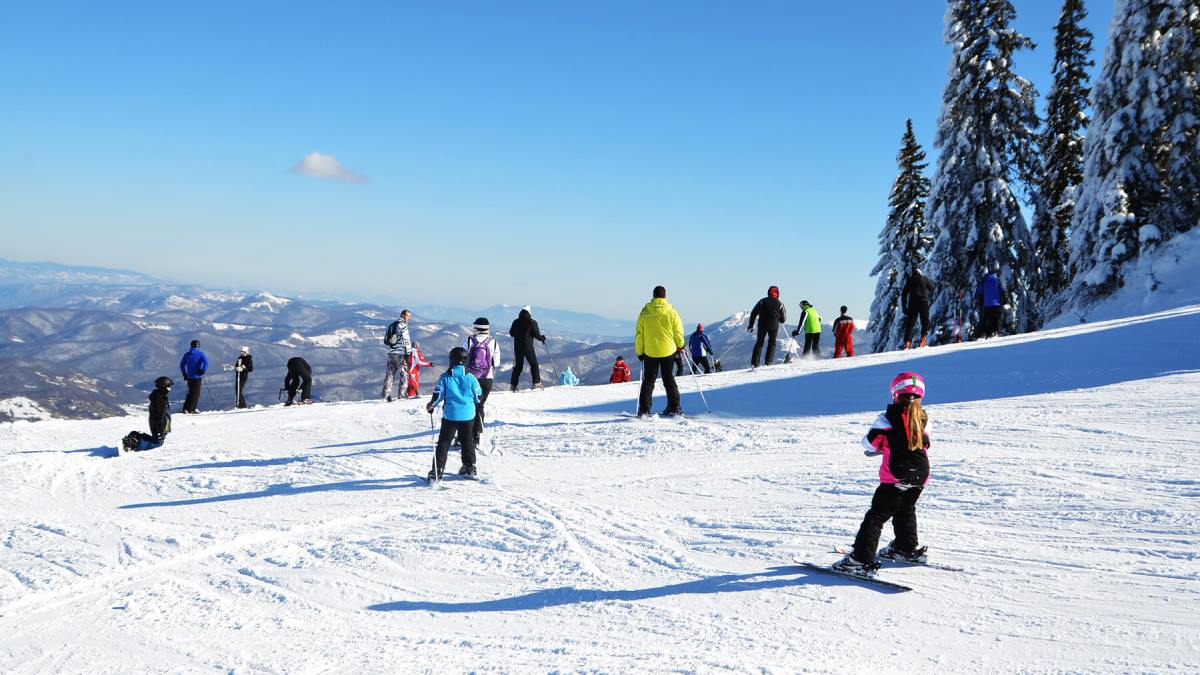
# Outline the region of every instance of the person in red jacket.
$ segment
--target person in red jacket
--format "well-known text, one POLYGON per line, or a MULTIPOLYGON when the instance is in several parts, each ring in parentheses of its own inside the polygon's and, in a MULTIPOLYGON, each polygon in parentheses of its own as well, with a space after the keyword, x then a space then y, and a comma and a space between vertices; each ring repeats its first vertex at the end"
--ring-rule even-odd
POLYGON ((426 360, 423 356, 419 348, 419 342, 412 342, 412 349, 408 356, 408 384, 406 395, 409 399, 419 397, 419 371, 420 367, 431 367, 432 363, 426 360))
POLYGON ((628 365, 624 360, 622 356, 617 356, 615 361, 610 379, 610 383, 621 383, 630 381, 630 369, 628 365))
POLYGON ((847 357, 854 357, 853 333, 855 329, 853 318, 847 315, 848 307, 843 305, 840 309, 841 314, 833 323, 833 330, 835 338, 835 343, 834 358, 839 358, 844 350, 847 357))

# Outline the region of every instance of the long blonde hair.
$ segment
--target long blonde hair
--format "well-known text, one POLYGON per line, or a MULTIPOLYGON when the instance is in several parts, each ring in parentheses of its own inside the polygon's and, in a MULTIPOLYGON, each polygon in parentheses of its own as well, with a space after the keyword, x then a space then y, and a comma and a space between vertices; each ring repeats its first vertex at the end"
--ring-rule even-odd
POLYGON ((914 396, 906 395, 901 397, 901 404, 905 404, 903 399, 908 398, 905 413, 907 421, 906 435, 910 451, 922 450, 924 446, 924 432, 928 419, 928 415, 921 406, 921 398, 914 396))

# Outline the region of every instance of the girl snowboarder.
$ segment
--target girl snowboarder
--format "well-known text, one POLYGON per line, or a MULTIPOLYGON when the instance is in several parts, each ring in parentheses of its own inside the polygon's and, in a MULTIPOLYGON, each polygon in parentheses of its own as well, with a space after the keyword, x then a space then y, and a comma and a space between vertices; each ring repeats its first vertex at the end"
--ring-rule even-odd
POLYGON ((833 565, 835 570, 860 574, 873 574, 879 566, 874 557, 883 525, 891 518, 896 540, 879 552, 881 558, 916 563, 926 563, 926 547, 918 547, 915 505, 929 479, 929 465, 927 451, 930 445, 927 414, 920 405, 925 392, 925 383, 917 373, 905 372, 895 376, 890 388, 893 401, 878 417, 862 442, 867 456, 882 456, 879 485, 858 532, 852 553, 833 565))

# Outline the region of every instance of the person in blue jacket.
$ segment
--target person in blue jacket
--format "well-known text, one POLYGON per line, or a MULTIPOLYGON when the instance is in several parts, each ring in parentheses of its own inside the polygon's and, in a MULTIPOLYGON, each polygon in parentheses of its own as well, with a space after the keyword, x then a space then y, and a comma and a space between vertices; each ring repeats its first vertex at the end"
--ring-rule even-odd
POLYGON ((200 398, 203 377, 208 367, 208 361, 206 356, 200 349, 200 342, 192 339, 189 351, 184 354, 180 362, 180 372, 187 385, 187 392, 183 406, 183 413, 188 414, 194 414, 198 412, 197 408, 200 398))
POLYGON ((449 352, 449 369, 439 377, 434 387, 432 397, 425 408, 431 415, 438 403, 443 405, 443 417, 435 452, 436 472, 432 468, 428 475, 428 480, 440 480, 443 474, 449 447, 456 434, 461 444, 462 465, 458 475, 473 477, 477 476, 475 436, 473 432, 476 415, 476 405, 483 393, 482 388, 476 377, 466 371, 468 352, 464 347, 456 347, 449 352))
POLYGON ((1001 327, 1002 307, 1007 301, 1006 289, 996 274, 985 269, 983 278, 977 292, 977 299, 981 309, 980 337, 988 338, 998 335, 1001 327))
POLYGON ((710 364, 709 355, 713 355, 713 349, 710 341, 704 332, 704 328, 702 324, 697 324, 695 332, 689 337, 689 347, 691 357, 696 366, 703 368, 705 374, 710 373, 710 364))
POLYGON ((580 380, 578 378, 573 372, 569 365, 560 376, 559 384, 565 386, 576 386, 580 384, 580 380))

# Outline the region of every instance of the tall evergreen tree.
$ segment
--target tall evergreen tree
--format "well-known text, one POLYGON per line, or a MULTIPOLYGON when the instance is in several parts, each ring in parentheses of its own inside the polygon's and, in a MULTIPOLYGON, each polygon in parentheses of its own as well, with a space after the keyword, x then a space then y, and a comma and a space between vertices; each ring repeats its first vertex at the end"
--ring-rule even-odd
POLYGON ((1091 57, 1093 35, 1081 25, 1087 14, 1082 0, 1065 0, 1055 32, 1054 82, 1048 95, 1045 125, 1039 139, 1041 170, 1036 198, 1033 232, 1034 266, 1030 278, 1032 327, 1039 327, 1042 320, 1042 305, 1069 284, 1069 234, 1074 210, 1075 190, 1083 176, 1083 137, 1089 121, 1085 111, 1089 92, 1087 69, 1095 64, 1091 57))
POLYGON ((974 295, 985 269, 996 272, 1008 289, 1009 303, 1005 324, 1024 331, 1028 321, 1027 271, 1031 265, 1031 237, 1012 185, 1030 185, 1037 171, 1036 144, 1036 92, 1031 83, 1013 72, 1013 55, 1020 49, 1033 48, 1033 42, 1010 27, 1016 13, 1009 0, 951 0, 946 17, 945 39, 952 47, 952 55, 935 144, 940 151, 926 216, 935 239, 927 271, 937 287, 931 303, 931 320, 939 333, 957 317, 967 331, 978 324, 980 311, 974 295))
POLYGON ((1195 0, 1119 0, 1111 25, 1109 41, 1092 96, 1093 120, 1084 149, 1085 162, 1071 238, 1072 287, 1059 298, 1062 310, 1074 305, 1082 308, 1124 286, 1127 273, 1144 259, 1151 260, 1159 243, 1196 226, 1200 213, 1200 95, 1197 85, 1197 63, 1200 46, 1200 4, 1195 0))
POLYGON ((870 308, 869 324, 874 336, 874 351, 879 352, 894 348, 901 342, 903 322, 899 314, 902 288, 908 271, 924 264, 931 241, 926 233, 925 208, 930 189, 930 180, 924 176, 926 154, 918 143, 909 118, 906 125, 897 159, 899 170, 890 194, 888 219, 879 235, 880 247, 880 259, 871 272, 871 276, 878 276, 874 299, 870 308))

